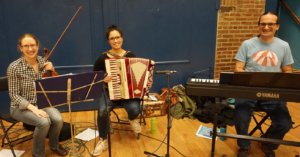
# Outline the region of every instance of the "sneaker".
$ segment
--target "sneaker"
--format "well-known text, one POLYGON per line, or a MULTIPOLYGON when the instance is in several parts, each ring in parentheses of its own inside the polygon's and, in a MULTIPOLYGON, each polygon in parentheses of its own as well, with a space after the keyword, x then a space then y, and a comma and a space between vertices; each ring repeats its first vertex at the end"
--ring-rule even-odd
POLYGON ((133 121, 129 121, 132 128, 135 133, 140 133, 141 131, 141 127, 140 123, 135 120, 131 120, 133 121))
POLYGON ((263 142, 259 142, 259 144, 263 152, 263 155, 266 157, 275 157, 275 154, 274 150, 270 149, 267 144, 268 143, 263 142))
POLYGON ((108 143, 107 139, 103 140, 102 139, 97 143, 96 147, 92 153, 93 156, 97 156, 101 154, 104 150, 108 148, 108 143))
POLYGON ((250 151, 250 149, 246 149, 240 148, 238 151, 237 156, 240 157, 249 157, 250 151))

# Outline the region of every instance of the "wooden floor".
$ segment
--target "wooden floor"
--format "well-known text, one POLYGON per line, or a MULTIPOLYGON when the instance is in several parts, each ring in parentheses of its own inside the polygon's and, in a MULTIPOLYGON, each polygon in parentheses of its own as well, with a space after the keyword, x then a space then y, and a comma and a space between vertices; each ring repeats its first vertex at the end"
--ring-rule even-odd
MULTIPOLYGON (((167 132, 167 116, 157 117, 158 131, 155 135, 150 133, 150 125, 151 118, 146 118, 147 125, 143 126, 142 135, 139 140, 135 139, 138 135, 131 131, 123 131, 115 129, 114 134, 111 135, 112 149, 112 157, 146 157, 143 152, 145 151, 152 152, 156 150, 160 145, 162 143, 149 137, 155 138, 159 140, 163 140, 167 132)), ((171 130, 170 139, 170 157, 177 157, 185 156, 190 157, 210 157, 211 145, 211 140, 197 137, 195 135, 198 128, 201 125, 212 127, 212 124, 205 124, 197 120, 192 121, 188 120, 178 120, 174 119, 171 130)), ((86 111, 82 112, 73 112, 72 115, 73 122, 76 124, 77 132, 88 127, 93 128, 94 124, 94 115, 97 114, 93 111, 86 111)), ((216 148, 215 157, 221 157, 224 153, 229 157, 235 157, 238 149, 236 142, 236 139, 227 139, 223 142, 219 138, 216 143, 216 148)), ((281 145, 276 152, 276 156, 281 157, 293 157, 296 155, 300 155, 300 148, 297 147, 281 145)), ((295 126, 300 124, 300 103, 287 103, 294 122, 296 122, 295 126)), ((25 152, 21 157, 31 157, 32 151, 32 140, 31 140, 14 147, 15 150, 24 150, 25 152)), ((81 152, 80 156, 87 157, 91 156, 89 152, 93 151, 94 146, 98 139, 97 140, 93 140, 85 144, 87 149, 81 146, 79 152, 81 152)), ((284 139, 287 140, 300 141, 300 127, 295 129, 291 129, 284 139)), ((263 155, 257 142, 252 142, 251 149, 251 157, 259 157, 263 155)), ((157 151, 156 154, 163 156, 165 156, 167 152, 167 144, 163 144, 157 151)), ((46 141, 46 157, 58 157, 48 148, 48 138, 46 141)), ((126 119, 127 115, 124 109, 116 109, 116 111, 122 119, 126 119)), ((113 124, 113 128, 124 129, 130 129, 130 125, 113 124)), ((62 113, 66 122, 69 122, 69 113, 62 113)), ((235 133, 235 127, 227 127, 228 133, 235 133)), ((98 157, 108 157, 108 150, 106 150, 98 157)), ((65 141, 60 143, 71 148, 70 141, 65 141)), ((260 136, 258 130, 253 136, 260 136)), ((11 133, 10 137, 16 136, 17 133, 11 133)), ((22 127, 22 124, 20 123, 15 130, 22 127)), ((254 122, 252 121, 250 127, 254 127, 254 122)), ((264 129, 268 127, 267 125, 263 125, 264 129)), ((116 118, 112 115, 112 121, 116 118)), ((22 133, 22 129, 17 131, 22 133)), ((266 124, 270 124, 269 120, 266 124)), ((9 149, 9 146, 4 148, 9 149)))

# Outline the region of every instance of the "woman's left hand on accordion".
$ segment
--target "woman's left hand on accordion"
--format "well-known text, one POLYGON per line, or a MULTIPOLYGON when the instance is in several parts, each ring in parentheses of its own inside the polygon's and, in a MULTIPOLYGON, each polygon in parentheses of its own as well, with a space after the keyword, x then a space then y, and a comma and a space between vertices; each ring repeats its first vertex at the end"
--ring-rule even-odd
POLYGON ((149 89, 151 89, 153 82, 148 82, 147 86, 148 86, 149 89))
POLYGON ((109 75, 105 77, 103 81, 106 83, 110 82, 112 80, 112 76, 109 75))

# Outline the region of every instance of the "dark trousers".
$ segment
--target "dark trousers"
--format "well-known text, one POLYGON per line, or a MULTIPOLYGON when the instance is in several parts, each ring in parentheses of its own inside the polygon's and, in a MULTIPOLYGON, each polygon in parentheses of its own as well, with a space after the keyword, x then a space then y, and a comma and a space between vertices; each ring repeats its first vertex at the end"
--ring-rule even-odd
MULTIPOLYGON (((111 111, 117 106, 123 106, 127 112, 129 120, 134 120, 140 113, 140 99, 130 99, 126 100, 110 101, 109 98, 108 92, 106 89, 107 100, 108 106, 110 111, 111 111)), ((104 96, 104 94, 103 93, 99 101, 99 98, 98 100, 99 104, 98 115, 97 123, 98 125, 99 135, 103 140, 107 139, 107 121, 106 106, 104 96)))
MULTIPOLYGON (((292 128, 292 120, 285 102, 271 101, 266 101, 246 99, 236 99, 235 102, 235 110, 234 117, 235 127, 238 135, 248 135, 248 130, 251 119, 251 117, 254 107, 260 106, 263 109, 269 114, 272 121, 271 125, 266 132, 263 137, 267 138, 278 139, 282 140, 283 139, 285 134, 292 128)), ((242 139, 237 139, 237 143, 240 148, 249 149, 251 144, 251 141, 242 139)), ((274 150, 278 148, 279 146, 278 144, 274 144, 268 143, 269 148, 274 150)))

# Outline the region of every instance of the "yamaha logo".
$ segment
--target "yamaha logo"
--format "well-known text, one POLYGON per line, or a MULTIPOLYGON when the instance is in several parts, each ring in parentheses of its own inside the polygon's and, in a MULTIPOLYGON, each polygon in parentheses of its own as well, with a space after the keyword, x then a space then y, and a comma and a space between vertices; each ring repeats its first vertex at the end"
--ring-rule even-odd
POLYGON ((279 94, 271 93, 260 93, 260 92, 256 94, 257 97, 270 98, 277 98, 278 99, 279 98, 279 94))
POLYGON ((261 93, 257 93, 257 97, 261 97, 261 93))

